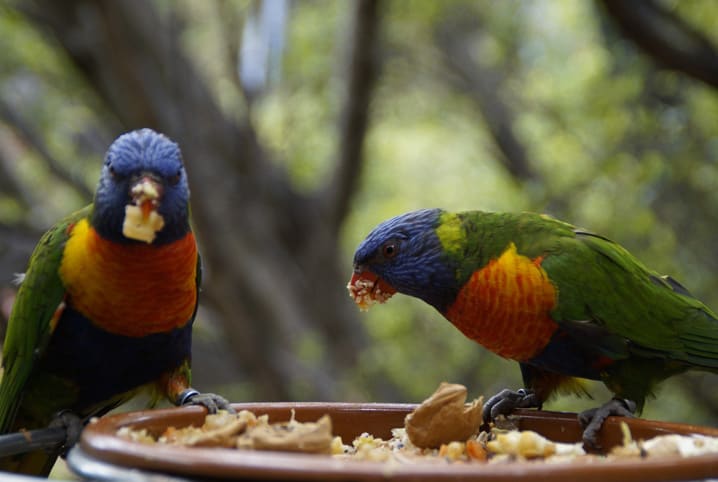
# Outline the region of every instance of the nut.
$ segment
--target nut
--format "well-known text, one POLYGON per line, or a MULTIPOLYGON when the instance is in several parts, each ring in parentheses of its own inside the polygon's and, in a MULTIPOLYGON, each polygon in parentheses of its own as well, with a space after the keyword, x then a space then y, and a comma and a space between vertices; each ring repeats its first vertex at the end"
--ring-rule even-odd
POLYGON ((434 393, 405 418, 405 428, 411 442, 416 446, 422 448, 438 448, 443 444, 448 444, 454 441, 464 442, 477 432, 481 422, 481 414, 483 398, 478 399, 469 404, 465 404, 468 389, 462 385, 443 382, 434 393))

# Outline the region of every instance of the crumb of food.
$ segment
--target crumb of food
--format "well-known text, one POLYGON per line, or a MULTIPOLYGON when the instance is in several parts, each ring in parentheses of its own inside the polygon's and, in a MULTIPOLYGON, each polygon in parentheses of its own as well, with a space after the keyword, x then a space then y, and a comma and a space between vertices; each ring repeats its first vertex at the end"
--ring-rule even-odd
POLYGON ((485 462, 488 458, 488 454, 486 449, 484 445, 477 440, 469 439, 466 443, 466 450, 467 456, 474 460, 485 462))
POLYGON ((136 442, 147 444, 152 444, 156 443, 156 439, 150 435, 147 429, 134 430, 129 427, 122 427, 117 431, 117 435, 122 438, 136 442))
POLYGON ((375 303, 384 303, 393 296, 396 292, 391 286, 384 282, 379 278, 365 274, 360 275, 354 274, 347 285, 347 288, 350 296, 355 302, 361 311, 366 311, 375 303))
POLYGON ((335 455, 345 454, 349 452, 350 448, 343 443, 341 436, 335 436, 332 440, 330 448, 330 454, 335 455))
POLYGON ((658 457, 674 456, 687 457, 712 453, 718 453, 718 438, 696 434, 686 435, 672 434, 660 435, 647 440, 634 440, 631 435, 629 427, 624 421, 620 425, 623 436, 622 445, 616 446, 609 452, 608 457, 613 458, 658 457))
POLYGON ((385 461, 391 457, 391 451, 386 443, 380 438, 375 438, 374 436, 367 433, 363 433, 352 441, 353 450, 353 458, 360 460, 379 461, 385 461))
POLYGON ((405 420, 405 428, 411 442, 419 448, 437 448, 444 444, 456 441, 465 441, 478 432, 481 421, 481 414, 483 403, 483 398, 476 399, 472 403, 466 404, 467 390, 463 385, 442 383, 432 395, 418 406, 405 420))
POLYGON ((491 452, 497 454, 506 454, 526 458, 547 457, 556 453, 556 449, 555 444, 533 431, 511 431, 497 434, 495 439, 487 442, 487 449, 491 452))
POLYGON ((155 239, 156 235, 164 226, 164 218, 155 210, 151 210, 146 214, 140 206, 132 204, 125 205, 125 215, 123 223, 123 235, 128 238, 150 243, 155 239))
POLYGON ((628 457, 636 457, 641 456, 641 449, 636 441, 633 440, 629 427, 625 422, 621 422, 619 426, 622 434, 622 444, 614 447, 610 450, 609 455, 611 457, 619 458, 628 457))
POLYGON ((439 449, 439 455, 453 461, 457 460, 464 459, 466 454, 466 444, 462 442, 457 441, 453 441, 446 444, 442 444, 439 449))
POLYGON ((705 436, 697 434, 689 435, 668 434, 655 437, 651 439, 640 442, 640 446, 644 455, 648 457, 662 457, 672 455, 678 455, 682 457, 686 457, 702 455, 718 452, 718 438, 705 436))
POLYGON ((160 195, 157 184, 145 177, 145 178, 132 187, 130 194, 138 205, 148 202, 156 202, 160 195))

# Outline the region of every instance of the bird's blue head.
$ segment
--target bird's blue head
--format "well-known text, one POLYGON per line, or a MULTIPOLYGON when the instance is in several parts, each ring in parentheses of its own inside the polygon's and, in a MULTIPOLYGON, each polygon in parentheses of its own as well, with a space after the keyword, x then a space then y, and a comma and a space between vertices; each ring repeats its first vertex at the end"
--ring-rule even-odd
POLYGON ((106 155, 95 197, 91 223, 96 231, 104 238, 123 243, 142 243, 165 244, 181 238, 189 232, 189 188, 180 150, 178 145, 165 136, 150 129, 141 129, 121 135, 111 145, 106 155))
POLYGON ((444 253, 441 242, 436 232, 443 211, 439 209, 423 209, 398 216, 379 224, 361 243, 355 252, 353 265, 354 269, 353 275, 347 287, 352 297, 361 309, 366 309, 375 302, 383 303, 396 292, 420 298, 443 312, 456 295, 455 282, 455 269, 452 263, 444 253))

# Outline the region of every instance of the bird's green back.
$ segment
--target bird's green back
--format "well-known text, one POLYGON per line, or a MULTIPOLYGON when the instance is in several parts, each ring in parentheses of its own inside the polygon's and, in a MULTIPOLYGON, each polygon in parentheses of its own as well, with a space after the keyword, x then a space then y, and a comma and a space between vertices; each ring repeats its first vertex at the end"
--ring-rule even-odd
POLYGON ((532 213, 491 213, 472 211, 461 213, 443 213, 437 233, 447 254, 458 266, 456 277, 459 286, 466 282, 473 272, 500 256, 512 242, 520 254, 532 259, 538 259, 557 291, 557 303, 551 315, 555 321, 571 330, 584 330, 588 333, 604 332, 607 354, 617 358, 630 356, 628 351, 650 357, 666 357, 710 369, 718 368, 718 317, 706 306, 673 280, 650 270, 633 255, 613 241, 578 229, 571 225, 546 216, 532 213))
POLYGON ((575 238, 561 243, 561 248, 544 261, 544 267, 559 291, 559 302, 553 316, 559 321, 572 322, 590 321, 616 335, 631 341, 631 351, 648 356, 662 356, 709 368, 718 368, 718 319, 713 311, 672 280, 649 269, 621 246, 605 238, 577 230, 575 238))

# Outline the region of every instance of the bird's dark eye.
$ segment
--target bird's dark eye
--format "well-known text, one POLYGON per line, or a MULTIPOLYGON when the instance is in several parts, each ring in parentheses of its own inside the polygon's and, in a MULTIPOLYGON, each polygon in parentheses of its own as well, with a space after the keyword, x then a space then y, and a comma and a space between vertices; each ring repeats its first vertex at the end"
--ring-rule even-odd
POLYGON ((113 178, 117 178, 118 176, 118 175, 113 165, 112 164, 108 164, 108 170, 110 174, 113 178))
POLYGON ((178 170, 176 174, 175 175, 168 178, 168 182, 172 185, 175 185, 180 181, 181 177, 181 170, 178 170))
POLYGON ((382 247, 382 254, 385 259, 389 259, 394 257, 398 252, 398 246, 396 242, 392 241, 385 243, 382 247))

